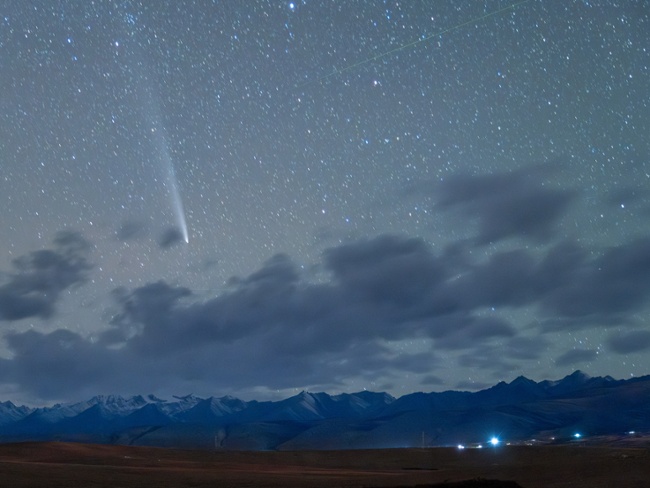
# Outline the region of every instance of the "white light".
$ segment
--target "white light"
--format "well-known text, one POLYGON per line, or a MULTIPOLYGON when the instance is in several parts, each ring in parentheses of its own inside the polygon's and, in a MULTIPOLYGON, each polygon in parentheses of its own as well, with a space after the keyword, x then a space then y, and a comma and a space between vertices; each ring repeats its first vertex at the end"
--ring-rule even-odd
POLYGON ((581 438, 581 434, 580 433, 576 433, 575 432, 574 437, 577 439, 581 438))
POLYGON ((497 446, 499 443, 500 442, 498 438, 496 437, 492 437, 489 442, 493 446, 497 446))
POLYGON ((460 450, 466 449, 465 448, 465 446, 461 444, 460 444, 456 447, 460 450))

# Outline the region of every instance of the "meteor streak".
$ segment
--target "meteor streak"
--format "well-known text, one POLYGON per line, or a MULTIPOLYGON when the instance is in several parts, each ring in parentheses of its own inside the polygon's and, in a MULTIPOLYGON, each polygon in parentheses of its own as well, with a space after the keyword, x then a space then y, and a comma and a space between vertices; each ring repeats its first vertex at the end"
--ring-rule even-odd
POLYGON ((336 69, 331 73, 321 77, 313 81, 307 82, 298 86, 302 87, 314 83, 320 83, 330 78, 352 70, 364 65, 394 54, 401 51, 429 41, 432 39, 454 31, 466 26, 474 24, 491 17, 496 16, 508 10, 513 10, 519 6, 532 1, 530 0, 523 0, 510 5, 467 21, 439 31, 424 37, 419 38, 411 42, 386 51, 353 64, 347 66, 341 69, 336 69))

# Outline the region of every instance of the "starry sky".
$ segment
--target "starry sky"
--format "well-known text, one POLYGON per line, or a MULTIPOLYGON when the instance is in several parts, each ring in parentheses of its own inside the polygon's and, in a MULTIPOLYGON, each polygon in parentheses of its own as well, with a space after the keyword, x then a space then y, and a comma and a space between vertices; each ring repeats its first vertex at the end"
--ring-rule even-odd
POLYGON ((475 390, 522 375, 535 380, 559 378, 575 370, 623 378, 650 373, 650 7, 648 0, 409 1, 267 0, 185 1, 105 0, 2 0, 0 10, 0 397, 29 404, 79 400, 98 393, 232 395, 245 399, 282 399, 304 389, 333 393, 372 390, 401 395, 415 391, 475 390))

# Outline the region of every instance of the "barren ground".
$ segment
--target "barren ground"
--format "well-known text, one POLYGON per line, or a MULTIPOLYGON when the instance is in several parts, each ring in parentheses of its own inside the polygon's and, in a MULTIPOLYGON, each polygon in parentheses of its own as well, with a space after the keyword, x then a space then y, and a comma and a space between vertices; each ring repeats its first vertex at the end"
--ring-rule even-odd
POLYGON ((22 443, 0 445, 0 485, 15 488, 34 487, 166 487, 406 487, 480 478, 487 479, 514 480, 524 488, 581 487, 650 487, 650 448, 571 446, 501 446, 496 448, 459 450, 450 448, 346 451, 273 452, 210 452, 63 443, 22 443))

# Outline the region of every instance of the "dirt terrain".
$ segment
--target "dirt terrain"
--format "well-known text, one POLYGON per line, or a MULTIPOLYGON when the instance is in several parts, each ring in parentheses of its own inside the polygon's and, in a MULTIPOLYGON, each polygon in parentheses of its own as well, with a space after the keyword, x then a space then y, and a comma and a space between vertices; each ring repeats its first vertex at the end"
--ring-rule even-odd
POLYGON ((493 448, 459 450, 450 448, 340 451, 261 452, 193 451, 63 443, 23 443, 0 445, 0 485, 16 488, 29 487, 103 487, 120 488, 150 486, 160 487, 410 487, 473 479, 510 480, 525 488, 580 487, 650 487, 650 450, 646 448, 630 448, 578 446, 500 446, 493 448))

